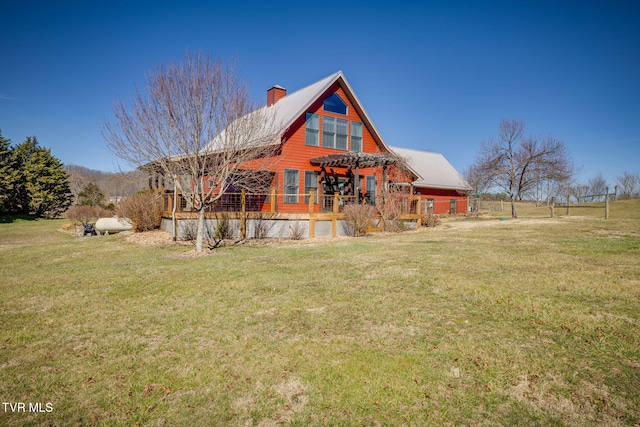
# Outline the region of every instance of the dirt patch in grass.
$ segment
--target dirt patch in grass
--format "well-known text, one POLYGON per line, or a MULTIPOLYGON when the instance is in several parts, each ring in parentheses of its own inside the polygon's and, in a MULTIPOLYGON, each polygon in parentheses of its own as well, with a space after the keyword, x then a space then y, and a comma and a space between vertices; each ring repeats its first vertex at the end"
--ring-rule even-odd
POLYGON ((462 219, 452 218, 443 220, 443 226, 453 229, 465 229, 482 228, 501 225, 522 226, 553 224, 557 224, 569 221, 584 221, 586 217, 569 217, 547 218, 508 218, 504 220, 500 220, 496 218, 488 217, 482 217, 478 218, 466 218, 462 219))
POLYGON ((172 240, 171 234, 167 232, 158 230, 153 230, 155 231, 139 232, 133 233, 125 237, 125 241, 142 245, 147 246, 164 246, 173 245, 177 243, 172 240))
MULTIPOLYGON (((351 237, 340 236, 333 238, 310 238, 295 240, 296 239, 278 238, 254 239, 231 239, 223 241, 219 248, 227 246, 240 245, 266 246, 279 245, 307 245, 322 244, 345 240, 354 239, 351 237)), ((170 233, 158 230, 142 232, 133 233, 124 237, 125 241, 146 246, 169 246, 173 245, 186 246, 193 246, 192 241, 178 241, 174 242, 170 233)))

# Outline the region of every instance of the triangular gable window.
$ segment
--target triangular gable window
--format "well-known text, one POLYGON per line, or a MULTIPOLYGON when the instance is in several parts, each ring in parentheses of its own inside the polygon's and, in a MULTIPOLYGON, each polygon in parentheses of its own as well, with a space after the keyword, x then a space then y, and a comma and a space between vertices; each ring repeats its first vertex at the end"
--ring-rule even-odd
POLYGON ((329 112, 345 115, 347 114, 347 104, 335 93, 324 100, 324 111, 329 112))

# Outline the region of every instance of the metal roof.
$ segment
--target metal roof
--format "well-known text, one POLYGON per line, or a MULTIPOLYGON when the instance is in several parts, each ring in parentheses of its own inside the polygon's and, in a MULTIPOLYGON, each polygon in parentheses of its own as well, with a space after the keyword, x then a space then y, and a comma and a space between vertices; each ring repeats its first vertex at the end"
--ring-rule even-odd
MULTIPOLYGON (((257 110, 254 114, 265 114, 275 122, 276 129, 271 129, 270 134, 255 138, 256 144, 261 144, 278 142, 286 130, 297 120, 307 112, 311 105, 315 102, 337 82, 344 91, 346 95, 377 143, 384 149, 389 151, 389 147, 384 142, 342 72, 338 71, 306 87, 285 96, 270 106, 265 106, 257 110), (280 135, 274 138, 273 133, 280 135)), ((216 151, 217 141, 214 139, 205 150, 210 151, 216 151)))
POLYGON ((464 191, 469 191, 473 189, 441 153, 439 153, 396 147, 390 147, 392 151, 405 160, 409 167, 420 177, 414 182, 414 186, 441 189, 452 189, 464 191))

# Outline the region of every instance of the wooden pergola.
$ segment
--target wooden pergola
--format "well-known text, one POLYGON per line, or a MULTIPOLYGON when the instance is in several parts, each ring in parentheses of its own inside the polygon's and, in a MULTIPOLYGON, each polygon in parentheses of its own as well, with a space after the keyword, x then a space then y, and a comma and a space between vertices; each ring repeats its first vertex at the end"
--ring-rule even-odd
MULTIPOLYGON (((354 170, 354 192, 357 192, 360 187, 360 169, 382 167, 382 177, 383 185, 386 185, 387 179, 387 167, 391 165, 407 170, 406 165, 399 157, 388 154, 380 154, 356 152, 347 152, 318 157, 310 159, 310 163, 318 166, 322 168, 331 167, 340 167, 349 168, 354 170)), ((356 204, 359 203, 359 197, 355 197, 356 204)))

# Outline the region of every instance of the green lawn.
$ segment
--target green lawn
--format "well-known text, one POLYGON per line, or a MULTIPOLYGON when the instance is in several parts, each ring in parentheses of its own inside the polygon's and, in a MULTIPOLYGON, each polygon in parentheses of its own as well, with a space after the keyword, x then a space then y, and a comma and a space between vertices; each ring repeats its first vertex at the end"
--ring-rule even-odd
POLYGON ((638 425, 640 421, 640 200, 612 203, 610 220, 596 216, 545 218, 543 214, 507 221, 490 218, 447 219, 437 228, 404 234, 268 245, 241 245, 222 248, 205 257, 187 257, 189 246, 141 246, 113 236, 80 239, 60 232, 65 220, 0 222, 0 399, 0 426, 100 425, 147 426, 348 425, 568 425, 638 425), (17 402, 25 403, 26 411, 10 412, 17 402), (37 402, 43 412, 28 411, 37 402))

